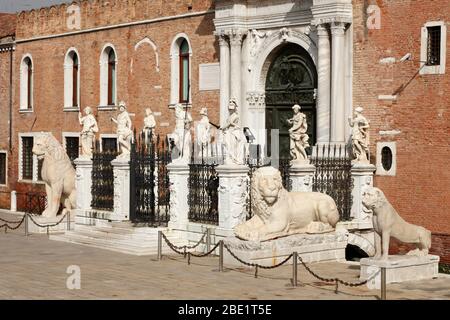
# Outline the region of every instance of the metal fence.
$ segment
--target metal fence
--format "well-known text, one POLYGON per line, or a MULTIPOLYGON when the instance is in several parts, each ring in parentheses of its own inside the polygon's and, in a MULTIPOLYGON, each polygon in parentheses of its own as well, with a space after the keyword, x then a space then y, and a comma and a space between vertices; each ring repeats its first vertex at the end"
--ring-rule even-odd
POLYGON ((351 175, 351 166, 352 168, 350 153, 345 145, 324 145, 316 147, 311 158, 311 163, 317 168, 313 180, 313 191, 324 193, 332 197, 336 202, 340 215, 340 221, 346 221, 350 220, 350 216, 352 204, 352 199, 353 179, 351 175))
POLYGON ((167 166, 171 160, 170 149, 167 141, 152 133, 146 134, 142 133, 139 137, 135 138, 131 148, 130 163, 130 220, 135 223, 148 223, 149 226, 159 226, 168 224, 170 216, 170 184, 167 166))
POLYGON ((93 153, 92 184, 91 190, 92 198, 91 206, 93 209, 105 211, 113 211, 114 207, 114 180, 113 167, 111 163, 118 155, 117 151, 108 150, 102 151, 99 146, 99 143, 96 143, 96 147, 93 153))

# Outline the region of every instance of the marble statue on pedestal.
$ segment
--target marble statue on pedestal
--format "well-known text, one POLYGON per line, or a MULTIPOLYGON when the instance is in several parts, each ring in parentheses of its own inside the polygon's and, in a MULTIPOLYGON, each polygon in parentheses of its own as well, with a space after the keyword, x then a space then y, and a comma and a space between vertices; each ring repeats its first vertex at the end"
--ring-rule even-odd
POLYGON ((133 136, 132 127, 132 123, 131 119, 127 110, 126 104, 124 102, 120 102, 119 107, 119 113, 117 119, 111 118, 112 121, 117 124, 117 133, 119 146, 120 154, 117 158, 127 158, 130 156, 131 146, 133 136))
POLYGON ((208 113, 207 108, 202 108, 200 112, 200 114, 202 117, 197 127, 197 136, 199 157, 203 158, 208 156, 208 148, 210 144, 211 140, 211 125, 208 117, 208 113))
POLYGON ((93 151, 95 140, 95 135, 99 130, 97 122, 94 116, 90 107, 86 107, 84 110, 85 115, 84 118, 80 112, 79 115, 79 122, 83 127, 80 136, 81 136, 82 158, 92 158, 93 151))
POLYGON ((375 246, 376 252, 375 259, 388 260, 390 237, 393 237, 404 243, 416 244, 417 249, 410 251, 407 255, 426 256, 431 246, 431 232, 423 227, 414 225, 407 222, 403 219, 399 215, 389 202, 382 191, 376 187, 366 188, 363 194, 362 202, 365 207, 373 212, 373 223, 375 234, 375 246))
POLYGON ((368 159, 369 152, 369 121, 362 115, 363 109, 362 107, 356 107, 355 110, 355 114, 353 118, 351 116, 349 119, 349 123, 352 128, 352 146, 354 159, 353 162, 356 163, 369 164, 369 157, 368 159))
POLYGON ((299 105, 294 105, 292 109, 294 110, 294 114, 293 118, 287 120, 288 124, 290 124, 293 126, 289 129, 290 141, 290 152, 292 159, 292 163, 300 164, 309 163, 308 157, 306 152, 306 148, 310 146, 308 142, 309 138, 307 132, 308 127, 307 122, 306 115, 300 112, 301 108, 299 105))
POLYGON ((169 140, 172 145, 172 151, 173 157, 175 162, 189 163, 189 161, 191 156, 192 146, 191 127, 193 120, 190 112, 184 110, 183 106, 180 104, 175 105, 175 111, 176 123, 174 132, 168 135, 169 140))
POLYGON ((231 99, 229 103, 229 116, 225 125, 221 129, 223 133, 224 137, 225 147, 226 151, 225 160, 225 164, 243 165, 245 161, 246 140, 242 130, 240 126, 240 120, 239 115, 237 110, 238 106, 235 100, 231 99))
POLYGON ((41 173, 42 179, 45 185, 47 200, 47 207, 41 216, 47 218, 56 218, 61 202, 64 207, 62 214, 70 213, 71 209, 76 207, 76 173, 66 152, 62 146, 51 133, 42 133, 35 137, 32 152, 36 155, 39 160, 43 160, 41 173))
POLYGON ((333 231, 339 219, 339 213, 336 205, 333 199, 329 196, 325 194, 314 192, 289 192, 283 187, 280 171, 272 167, 262 167, 255 171, 252 178, 251 192, 252 194, 252 211, 254 215, 251 219, 246 222, 235 227, 235 235, 240 239, 252 241, 265 241, 285 236, 302 233, 323 233, 333 231))
POLYGON ((151 137, 154 133, 154 132, 156 125, 156 121, 152 111, 149 107, 145 111, 146 116, 144 119, 144 125, 143 132, 145 136, 146 142, 150 136, 151 137))

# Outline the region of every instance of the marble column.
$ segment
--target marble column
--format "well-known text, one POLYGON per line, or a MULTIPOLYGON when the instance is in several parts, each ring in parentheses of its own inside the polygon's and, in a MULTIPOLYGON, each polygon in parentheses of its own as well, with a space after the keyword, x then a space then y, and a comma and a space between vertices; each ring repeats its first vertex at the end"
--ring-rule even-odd
POLYGON ((230 87, 230 98, 235 99, 237 103, 239 108, 241 107, 241 85, 242 81, 241 76, 241 61, 243 32, 240 30, 232 30, 230 33, 231 57, 231 61, 230 87))
POLYGON ((325 143, 330 141, 330 103, 331 71, 330 64, 331 60, 330 51, 330 45, 329 32, 326 25, 317 25, 318 41, 318 85, 317 108, 317 139, 318 143, 325 143))
POLYGON ((344 84, 345 78, 345 65, 344 61, 345 57, 345 24, 340 22, 335 22, 331 24, 332 44, 332 72, 331 95, 331 134, 330 141, 336 143, 345 143, 345 120, 345 88, 344 84))
POLYGON ((290 170, 290 176, 292 183, 292 192, 313 192, 312 187, 314 174, 316 169, 314 165, 305 162, 304 164, 293 164, 290 170))
POLYGON ((228 109, 228 105, 230 97, 230 49, 229 44, 227 38, 225 34, 219 34, 220 58, 220 125, 222 126, 225 124, 229 114, 228 109))

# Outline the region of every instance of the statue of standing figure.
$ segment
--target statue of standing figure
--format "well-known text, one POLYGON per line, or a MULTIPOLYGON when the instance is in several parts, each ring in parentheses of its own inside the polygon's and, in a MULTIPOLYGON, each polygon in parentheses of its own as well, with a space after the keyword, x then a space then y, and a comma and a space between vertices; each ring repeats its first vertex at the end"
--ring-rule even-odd
POLYGON ((83 127, 80 136, 81 136, 82 158, 92 158, 94 145, 95 141, 95 135, 99 130, 97 122, 90 107, 86 107, 84 110, 85 116, 82 116, 81 111, 79 114, 79 122, 83 127))
POLYGON ((172 153, 176 161, 180 161, 184 163, 188 163, 191 155, 192 144, 191 129, 192 117, 189 111, 183 111, 183 107, 181 104, 177 104, 175 107, 176 124, 174 132, 168 136, 168 137, 172 144, 174 149, 172 153))
POLYGON ((288 124, 290 124, 293 126, 289 129, 290 141, 290 152, 292 159, 292 163, 308 163, 308 157, 306 152, 306 148, 310 146, 309 143, 309 138, 307 132, 308 127, 307 123, 307 119, 305 114, 300 112, 301 108, 300 106, 296 104, 291 108, 294 110, 294 114, 293 118, 287 120, 288 124))
POLYGON ((211 139, 211 127, 210 122, 208 116, 207 108, 202 108, 200 112, 200 114, 202 117, 197 127, 197 132, 199 152, 199 157, 203 158, 207 156, 208 154, 208 149, 211 139))
POLYGON ((226 151, 225 164, 231 164, 240 165, 244 164, 245 160, 245 150, 246 142, 245 137, 242 130, 240 126, 240 118, 237 110, 238 106, 235 100, 231 99, 229 103, 229 116, 225 125, 220 129, 223 131, 225 143, 226 151))
POLYGON ((127 110, 126 104, 124 102, 120 102, 119 107, 119 113, 117 119, 111 118, 112 121, 117 124, 117 133, 119 146, 120 154, 117 158, 127 158, 130 156, 131 148, 131 144, 133 135, 132 128, 132 123, 131 119, 127 110))
POLYGON ((144 126, 143 131, 145 138, 146 143, 148 143, 149 139, 149 138, 153 136, 156 125, 156 121, 152 111, 149 107, 145 111, 146 116, 144 119, 144 126))
POLYGON ((355 108, 355 113, 353 118, 349 116, 349 123, 352 128, 352 146, 354 159, 353 162, 360 163, 364 163, 368 164, 369 162, 368 153, 369 155, 369 122, 362 114, 363 108, 359 106, 355 108))

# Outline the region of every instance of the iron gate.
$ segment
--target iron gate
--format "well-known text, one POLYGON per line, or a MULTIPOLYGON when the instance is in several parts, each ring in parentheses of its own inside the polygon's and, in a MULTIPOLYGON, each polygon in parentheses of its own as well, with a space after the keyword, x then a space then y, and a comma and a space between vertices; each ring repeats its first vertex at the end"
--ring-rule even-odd
POLYGON ((313 180, 313 191, 324 193, 332 197, 336 202, 340 215, 340 221, 346 221, 350 220, 350 216, 352 204, 352 198, 353 180, 351 174, 351 167, 352 167, 350 154, 345 145, 323 145, 317 147, 311 158, 311 163, 317 168, 313 180))
POLYGON ((101 150, 99 142, 97 142, 94 150, 92 159, 93 163, 92 174, 92 185, 91 189, 92 195, 91 207, 94 209, 106 211, 113 211, 114 207, 114 180, 113 167, 111 163, 117 156, 118 152, 114 150, 101 150))
POLYGON ((132 143, 130 159, 130 220, 135 223, 146 223, 150 226, 159 226, 168 224, 170 216, 170 184, 167 166, 171 160, 169 147, 167 141, 160 139, 160 136, 152 133, 148 135, 142 134, 132 143))

